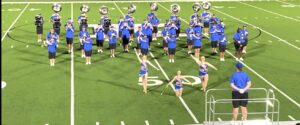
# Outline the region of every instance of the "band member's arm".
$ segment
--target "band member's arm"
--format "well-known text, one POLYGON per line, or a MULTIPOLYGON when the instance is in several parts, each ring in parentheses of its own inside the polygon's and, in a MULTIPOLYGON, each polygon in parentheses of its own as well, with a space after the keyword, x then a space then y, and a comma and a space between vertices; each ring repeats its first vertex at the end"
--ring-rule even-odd
POLYGON ((175 75, 174 78, 167 84, 170 85, 175 81, 176 77, 175 75))
POLYGON ((190 81, 183 77, 181 78, 187 82, 187 83, 192 84, 190 81))
POLYGON ((198 65, 202 65, 201 61, 199 61, 199 59, 191 55, 191 56, 195 61, 198 65))

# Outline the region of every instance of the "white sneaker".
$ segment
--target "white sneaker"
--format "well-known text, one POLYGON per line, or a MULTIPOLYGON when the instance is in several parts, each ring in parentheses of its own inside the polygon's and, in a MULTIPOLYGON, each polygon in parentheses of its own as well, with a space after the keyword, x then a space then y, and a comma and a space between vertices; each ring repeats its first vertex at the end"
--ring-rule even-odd
POLYGON ((157 45, 160 45, 160 42, 157 42, 157 45))
POLYGON ((88 63, 91 64, 91 62, 88 63))
POLYGON ((223 63, 225 60, 225 58, 222 58, 223 63))
POLYGON ((132 42, 129 42, 129 46, 132 46, 132 42))
POLYGON ((176 62, 174 61, 176 60, 172 59, 172 63, 176 62))
POLYGON ((85 54, 84 56, 83 54, 83 58, 86 58, 85 54))
POLYGON ((97 51, 99 54, 101 52, 99 48, 97 51))
POLYGON ((113 55, 113 58, 115 58, 115 55, 113 55))
POLYGON ((84 58, 84 55, 81 55, 81 58, 84 58))
POLYGON ((245 54, 246 52, 246 50, 244 50, 241 52, 245 54))
POLYGON ((242 57, 238 60, 243 61, 244 61, 242 57))
POLYGON ((173 62, 171 61, 173 60, 169 59, 169 63, 173 62))
POLYGON ((113 58, 113 55, 111 55, 110 58, 113 58))
POLYGON ((90 63, 86 62, 86 66, 87 65, 90 63))
POLYGON ((104 50, 100 49, 100 53, 103 53, 103 51, 104 50))
POLYGON ((238 57, 237 59, 236 57, 236 61, 239 61, 238 57))

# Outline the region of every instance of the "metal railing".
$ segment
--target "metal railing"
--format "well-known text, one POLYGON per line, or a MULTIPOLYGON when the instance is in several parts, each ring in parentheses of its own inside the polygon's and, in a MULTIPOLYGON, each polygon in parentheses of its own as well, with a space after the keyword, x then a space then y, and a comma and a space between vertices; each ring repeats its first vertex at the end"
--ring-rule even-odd
POLYGON ((216 112, 216 104, 222 104, 220 103, 226 104, 230 104, 231 106, 232 101, 243 100, 247 100, 249 104, 254 103, 259 104, 257 103, 261 103, 265 105, 265 110, 260 112, 255 111, 251 112, 248 112, 248 115, 262 115, 266 116, 262 119, 268 120, 273 124, 275 120, 278 125, 279 123, 279 117, 280 103, 275 97, 274 91, 270 89, 268 90, 264 88, 250 88, 249 91, 250 93, 254 93, 255 91, 263 93, 263 97, 259 98, 243 99, 223 99, 225 98, 218 99, 214 97, 213 92, 222 92, 220 91, 227 92, 232 92, 232 89, 212 89, 208 90, 205 94, 205 123, 212 124, 210 123, 214 124, 215 120, 215 115, 232 115, 232 112, 216 112))

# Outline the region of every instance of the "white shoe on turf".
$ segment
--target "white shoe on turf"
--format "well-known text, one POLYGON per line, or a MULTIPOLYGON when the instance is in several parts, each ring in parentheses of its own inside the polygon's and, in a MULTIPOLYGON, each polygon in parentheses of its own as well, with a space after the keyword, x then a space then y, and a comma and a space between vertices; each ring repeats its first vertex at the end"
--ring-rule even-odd
POLYGON ((99 54, 101 52, 99 48, 97 51, 99 54))
POLYGON ((171 61, 173 60, 169 59, 169 63, 173 62, 171 61))
POLYGON ((238 60, 243 61, 244 61, 244 59, 242 57, 238 60))
POLYGON ((86 66, 87 65, 90 63, 86 62, 86 66))
POLYGON ((237 59, 236 57, 236 61, 239 61, 238 57, 237 59))
POLYGON ((176 62, 174 61, 176 60, 172 59, 172 63, 176 62))

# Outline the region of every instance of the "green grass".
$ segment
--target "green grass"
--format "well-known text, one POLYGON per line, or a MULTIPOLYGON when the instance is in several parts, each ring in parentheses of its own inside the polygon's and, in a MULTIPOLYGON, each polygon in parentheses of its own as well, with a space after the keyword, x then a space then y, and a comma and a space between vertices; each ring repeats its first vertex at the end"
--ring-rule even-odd
MULTIPOLYGON (((55 125, 63 125, 70 124, 71 68, 71 57, 66 53, 65 32, 62 26, 60 44, 57 54, 57 63, 55 67, 49 67, 47 48, 42 48, 36 41, 35 28, 33 21, 35 15, 41 12, 46 20, 43 38, 52 25, 49 20, 52 13, 50 4, 30 4, 23 14, 2 42, 2 80, 8 84, 1 92, 2 96, 2 125, 13 125, 17 124, 28 125, 46 124, 55 125), (31 8, 41 8, 41 11, 27 11, 31 8)), ((93 47, 92 65, 86 67, 84 59, 80 58, 80 51, 76 50, 74 56, 75 116, 75 125, 82 125, 94 124, 98 121, 102 124, 115 125, 123 121, 127 124, 134 125, 144 124, 147 119, 151 125, 169 124, 169 119, 173 119, 176 124, 195 123, 180 101, 169 88, 162 97, 160 94, 165 85, 149 87, 150 92, 146 95, 142 93, 142 86, 138 85, 138 78, 139 62, 132 48, 128 54, 123 53, 121 47, 117 47, 117 58, 110 59, 108 49, 101 54, 96 54, 96 46, 93 47)), ((300 102, 297 90, 299 86, 300 62, 299 51, 263 32, 259 37, 249 42, 248 51, 245 57, 245 63, 297 102, 300 102)), ((300 23, 289 19, 265 12, 237 2, 213 2, 212 6, 224 6, 218 10, 259 27, 299 47, 299 29, 300 23)), ((197 64, 186 54, 185 37, 178 41, 178 47, 174 64, 168 63, 168 58, 162 55, 162 48, 155 43, 152 48, 154 55, 168 76, 172 77, 179 68, 186 75, 197 76, 197 64)), ((218 88, 229 88, 229 78, 234 70, 235 61, 230 55, 226 54, 226 62, 220 62, 217 56, 210 56, 210 47, 208 39, 203 39, 204 46, 201 55, 207 56, 207 61, 218 67, 218 71, 210 70, 209 89, 218 88)), ((200 90, 199 84, 195 86, 185 86, 183 96, 184 100, 200 122, 204 122, 204 95, 200 90)), ((282 3, 276 2, 246 2, 246 3, 287 16, 298 19, 300 7, 288 8, 281 7, 282 3)), ((299 120, 300 116, 300 109, 283 95, 275 91, 276 96, 280 101, 281 105, 280 116, 281 121, 289 120, 288 114, 299 120)), ((237 27, 245 24, 213 10, 211 11, 226 22, 226 34, 231 39, 237 27)), ((3 11, 2 20, 2 36, 21 11, 3 11)), ((133 3, 137 6, 137 10, 134 14, 137 23, 141 23, 149 11, 149 3, 133 3)), ((248 69, 243 68, 250 76, 254 88, 273 88, 248 69)), ((104 4, 89 4, 91 9, 89 13, 89 25, 98 23, 100 16, 97 9, 104 4)), ((188 21, 192 11, 191 7, 192 3, 178 3, 182 8, 179 14, 180 17, 188 21)), ((106 3, 110 10, 109 14, 114 24, 122 15, 113 3, 106 3)), ((71 14, 71 4, 62 4, 63 9, 61 13, 63 25, 71 14)), ((171 14, 160 6, 157 14, 162 23, 171 14)), ((162 72, 150 68, 149 76, 158 76, 161 81, 167 82, 162 72)), ((2 4, 2 11, 11 8, 24 8, 26 4, 2 4)), ((79 8, 82 4, 74 4, 73 17, 76 20, 80 13, 79 8)), ((250 39, 259 35, 259 30, 249 26, 250 39)), ((249 111, 261 111, 263 106, 250 104, 249 111)), ((128 12, 124 9, 129 3, 116 3, 124 13, 128 12)), ((229 104, 217 110, 230 112, 231 106, 229 104)), ((219 94, 220 98, 230 98, 230 92, 219 94)), ((229 43, 228 48, 229 52, 234 53, 233 43, 229 43)), ((250 97, 260 97, 261 93, 252 92, 250 97)), ((77 36, 74 41, 76 49, 80 46, 77 36)), ((171 3, 159 3, 168 9, 171 3)), ((182 32, 188 26, 182 20, 182 32)), ((250 115, 249 119, 262 117, 250 115)), ((230 117, 218 116, 229 121, 230 117)), ((149 55, 150 61, 155 64, 153 58, 149 55)), ((299 4, 296 0, 288 3, 299 4)), ((75 28, 78 29, 77 22, 75 28)))

